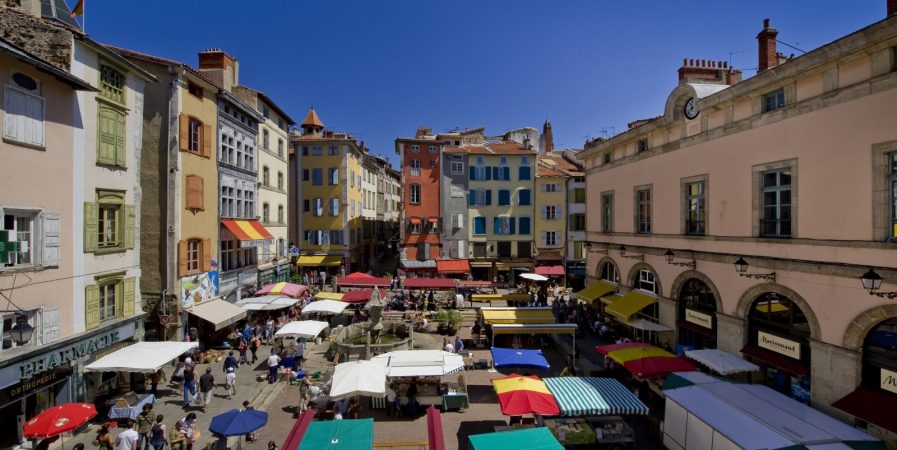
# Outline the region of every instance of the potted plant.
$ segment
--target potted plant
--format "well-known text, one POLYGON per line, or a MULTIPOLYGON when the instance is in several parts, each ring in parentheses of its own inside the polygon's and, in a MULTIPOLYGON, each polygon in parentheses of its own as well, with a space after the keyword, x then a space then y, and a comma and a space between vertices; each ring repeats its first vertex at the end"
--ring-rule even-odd
POLYGON ((435 316, 435 320, 438 322, 437 333, 443 335, 447 334, 450 328, 450 312, 444 309, 441 309, 436 312, 435 316))
POLYGON ((457 334, 460 328, 463 318, 460 311, 456 310, 448 310, 448 316, 447 321, 450 334, 454 335, 457 334))

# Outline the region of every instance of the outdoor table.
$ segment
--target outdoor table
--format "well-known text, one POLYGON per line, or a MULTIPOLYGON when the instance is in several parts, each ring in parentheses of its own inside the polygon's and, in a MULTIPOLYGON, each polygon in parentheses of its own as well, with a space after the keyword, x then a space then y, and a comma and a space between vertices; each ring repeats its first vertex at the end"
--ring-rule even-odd
POLYGON ((442 407, 443 411, 446 411, 454 409, 465 409, 469 408, 469 402, 467 394, 464 392, 457 392, 453 393, 447 393, 442 396, 442 407))
POLYGON ((149 404, 154 404, 156 399, 154 395, 150 394, 142 394, 138 396, 138 402, 127 407, 118 407, 113 404, 110 408, 108 415, 108 418, 113 419, 123 419, 127 418, 132 419, 136 419, 138 415, 142 410, 144 405, 149 404))
POLYGON ((596 435, 595 431, 584 418, 559 418, 557 419, 545 419, 545 426, 550 429, 561 444, 565 446, 572 445, 583 445, 594 444, 596 441, 596 435))

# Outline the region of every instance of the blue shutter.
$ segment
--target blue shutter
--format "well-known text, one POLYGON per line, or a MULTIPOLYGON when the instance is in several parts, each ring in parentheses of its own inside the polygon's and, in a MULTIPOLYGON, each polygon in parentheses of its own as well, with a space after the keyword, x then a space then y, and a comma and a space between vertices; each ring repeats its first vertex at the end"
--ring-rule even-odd
POLYGON ((494 217, 494 228, 493 232, 496 236, 501 234, 501 229, 500 218, 498 217, 494 217))
POLYGON ((475 166, 469 166, 469 179, 472 180, 476 180, 475 166))
POLYGON ((498 193, 498 204, 499 206, 506 205, 510 205, 510 194, 508 190, 499 190, 498 193))
POLYGON ((522 235, 529 235, 530 233, 530 218, 528 217, 521 217, 520 219, 520 223, 519 234, 522 235))
POLYGON ((516 223, 516 218, 512 217, 510 218, 509 219, 509 234, 511 235, 515 235, 516 233, 515 227, 516 223))
POLYGON ((506 180, 510 180, 510 167, 504 167, 503 174, 503 179, 506 180))
POLYGON ((491 168, 487 166, 488 167, 484 167, 483 169, 485 173, 485 180, 491 180, 492 178, 492 173, 491 168))
POLYGON ((493 191, 489 190, 486 190, 485 193, 485 205, 491 205, 492 197, 491 192, 493 191))
POLYGON ((476 190, 469 190, 469 206, 475 206, 476 198, 475 200, 476 194, 476 190))

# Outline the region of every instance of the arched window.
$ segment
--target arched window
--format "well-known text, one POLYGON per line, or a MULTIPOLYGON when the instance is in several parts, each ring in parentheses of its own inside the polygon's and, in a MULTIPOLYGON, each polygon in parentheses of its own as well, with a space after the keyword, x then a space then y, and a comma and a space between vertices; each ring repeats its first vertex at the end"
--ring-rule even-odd
POLYGON ((601 267, 599 272, 601 280, 607 281, 613 283, 619 283, 619 275, 618 270, 615 264, 611 262, 605 262, 601 267))
POLYGON ((658 293, 655 274, 649 269, 641 269, 639 271, 633 287, 636 289, 657 295, 658 293))
POLYGON ((678 294, 678 319, 677 324, 679 328, 678 337, 679 344, 696 348, 715 348, 717 336, 716 329, 716 300, 712 290, 702 279, 692 278, 686 281, 678 294))
POLYGON ((799 401, 810 403, 810 383, 811 351, 809 339, 811 334, 810 325, 804 312, 797 303, 782 295, 774 292, 768 292, 758 296, 752 303, 748 312, 748 345, 741 351, 761 367, 762 382, 772 388, 799 401))
POLYGON ((262 212, 263 210, 262 219, 263 223, 268 223, 270 222, 269 218, 270 212, 269 204, 267 203, 263 203, 262 212))
POLYGON ((262 184, 265 186, 270 186, 270 172, 268 167, 264 165, 262 172, 262 184))

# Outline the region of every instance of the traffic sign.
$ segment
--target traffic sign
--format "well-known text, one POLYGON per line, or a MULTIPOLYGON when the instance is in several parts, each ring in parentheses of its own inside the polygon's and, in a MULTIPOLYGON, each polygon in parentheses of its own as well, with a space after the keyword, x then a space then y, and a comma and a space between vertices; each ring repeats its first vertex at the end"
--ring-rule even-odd
POLYGON ((300 252, 297 246, 291 246, 289 250, 289 254, 292 256, 298 256, 300 252))

